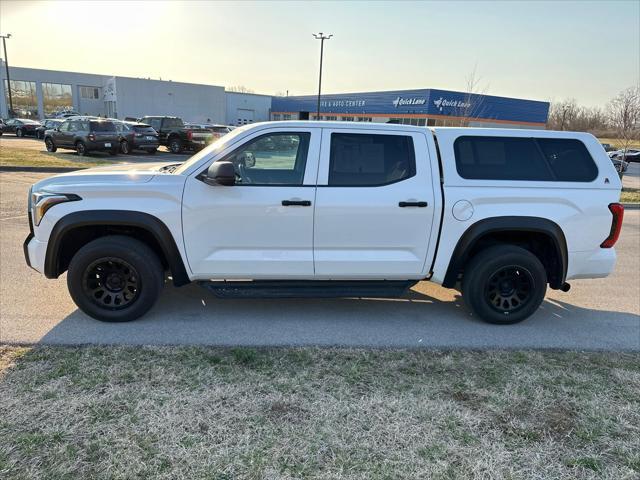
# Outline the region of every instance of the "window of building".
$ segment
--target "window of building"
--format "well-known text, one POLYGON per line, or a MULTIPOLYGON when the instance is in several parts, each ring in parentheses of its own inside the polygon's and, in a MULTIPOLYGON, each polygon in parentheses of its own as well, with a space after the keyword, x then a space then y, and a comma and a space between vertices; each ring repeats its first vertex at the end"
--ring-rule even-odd
POLYGON ((283 120, 291 120, 291 114, 283 114, 283 120))
POLYGON ((357 117, 357 121, 364 122, 372 122, 372 117, 357 117))
POLYGON ((304 177, 308 149, 310 137, 310 133, 287 133, 283 132, 260 136, 226 156, 223 161, 233 162, 236 173, 236 183, 242 185, 302 185, 304 177))
POLYGON ((281 119, 281 115, 279 114, 273 114, 272 117, 274 121, 279 121, 281 119))
POLYGON ((427 121, 426 125, 429 126, 434 126, 436 125, 436 121, 437 120, 429 118, 431 119, 427 119, 427 121))
POLYGON ((44 83, 42 84, 43 96, 43 106, 45 115, 49 115, 73 109, 72 92, 71 85, 64 84, 44 83))
POLYGON ((420 126, 425 126, 426 124, 426 119, 422 118, 419 118, 418 121, 417 125, 420 126))
POLYGON ((354 121, 354 117, 347 116, 343 116, 342 119, 342 121, 352 121, 350 122, 354 121))
MULTIPOLYGON (((11 80, 10 84, 11 88, 11 94, 13 106, 13 111, 9 115, 21 118, 30 118, 34 119, 39 118, 38 105, 35 82, 31 82, 18 80, 11 80)), ((9 90, 6 78, 4 84, 6 104, 9 108, 10 103, 9 98, 9 90)))
POLYGON ((568 139, 541 139, 529 138, 464 136, 457 139, 454 144, 457 170, 461 177, 469 179, 483 179, 537 181, 572 181, 583 182, 595 180, 597 173, 597 168, 582 141, 568 139))
POLYGON ((84 99, 88 99, 97 100, 100 98, 100 89, 97 87, 81 86, 79 87, 80 91, 80 97, 84 99))
POLYGON ((327 117, 326 115, 326 120, 329 121, 335 121, 337 120, 337 116, 329 115, 327 117))
POLYGON ((381 186, 401 181, 415 175, 416 171, 413 140, 410 136, 396 135, 331 133, 331 140, 329 174, 329 185, 336 186, 381 186))

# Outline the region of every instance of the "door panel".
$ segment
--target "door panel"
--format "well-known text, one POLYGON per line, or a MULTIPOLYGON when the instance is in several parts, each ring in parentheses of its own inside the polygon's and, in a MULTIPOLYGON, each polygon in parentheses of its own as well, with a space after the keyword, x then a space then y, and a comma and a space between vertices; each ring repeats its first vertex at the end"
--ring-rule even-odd
POLYGON ((221 152, 214 161, 232 161, 236 167, 237 184, 231 187, 206 185, 194 175, 187 180, 183 200, 183 230, 188 261, 193 273, 199 278, 259 278, 280 279, 313 277, 313 208, 321 131, 313 128, 279 128, 259 131, 228 151, 221 152), (300 144, 280 150, 247 147, 266 135, 300 134, 309 140, 300 144), (306 163, 300 172, 298 169, 301 159, 298 155, 303 144, 307 151, 306 163), (298 170, 300 174, 296 175, 292 170, 298 170))
POLYGON ((406 279, 423 277, 434 215, 434 194, 425 134, 387 131, 324 129, 315 209, 314 232, 315 273, 317 278, 331 278, 406 279), (404 156, 396 147, 399 141, 375 143, 361 147, 356 144, 339 149, 331 143, 332 134, 370 134, 409 136, 414 149, 415 170, 411 171, 402 166, 401 174, 394 173, 394 161, 404 156), (336 166, 330 173, 330 159, 333 155, 335 163, 342 162, 343 167, 336 166), (358 186, 350 186, 349 175, 358 186), (367 187, 366 183, 380 185, 367 187), (384 185, 386 179, 392 182, 384 185))

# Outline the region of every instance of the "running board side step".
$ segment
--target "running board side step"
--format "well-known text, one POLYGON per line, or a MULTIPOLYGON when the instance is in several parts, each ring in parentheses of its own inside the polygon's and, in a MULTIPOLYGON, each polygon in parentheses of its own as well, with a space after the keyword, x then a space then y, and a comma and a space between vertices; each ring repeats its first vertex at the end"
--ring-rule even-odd
POLYGON ((212 292, 219 298, 308 298, 312 297, 321 298, 354 297, 400 297, 412 286, 418 281, 290 281, 286 281, 197 281, 198 285, 212 292))

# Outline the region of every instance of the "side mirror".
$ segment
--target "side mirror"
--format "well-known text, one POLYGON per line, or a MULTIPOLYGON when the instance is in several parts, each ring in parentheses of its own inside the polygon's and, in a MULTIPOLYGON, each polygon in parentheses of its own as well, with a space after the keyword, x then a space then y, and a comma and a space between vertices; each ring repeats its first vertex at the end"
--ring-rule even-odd
POLYGON ((215 162, 208 168, 206 177, 203 180, 209 185, 215 185, 234 186, 236 177, 234 165, 231 162, 223 161, 221 162, 215 162))

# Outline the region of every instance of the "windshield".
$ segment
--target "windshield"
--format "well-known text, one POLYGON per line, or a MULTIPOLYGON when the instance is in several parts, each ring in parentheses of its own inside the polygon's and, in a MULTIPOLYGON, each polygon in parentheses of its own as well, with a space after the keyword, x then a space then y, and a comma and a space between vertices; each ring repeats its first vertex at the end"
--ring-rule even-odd
POLYGON ((191 157, 179 167, 175 171, 174 173, 178 174, 182 173, 205 157, 223 150, 228 145, 234 142, 236 138, 244 133, 250 126, 248 126, 235 129, 234 131, 218 139, 202 150, 191 157))

